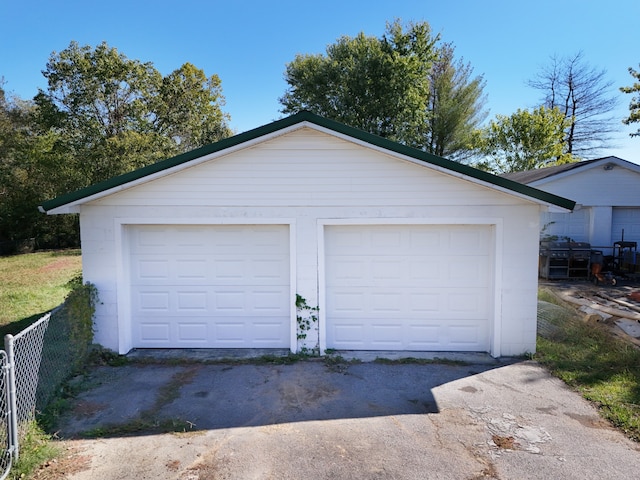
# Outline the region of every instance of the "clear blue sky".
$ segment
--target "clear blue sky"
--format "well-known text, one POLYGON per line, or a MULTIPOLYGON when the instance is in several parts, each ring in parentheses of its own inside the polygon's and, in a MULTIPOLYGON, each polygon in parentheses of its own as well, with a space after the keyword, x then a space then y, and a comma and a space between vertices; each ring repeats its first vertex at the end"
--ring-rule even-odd
MULTIPOLYGON (((535 1, 501 0, 355 0, 327 0, 312 2, 285 0, 262 1, 242 0, 108 0, 104 1, 82 0, 1 0, 0 5, 0 76, 4 76, 6 90, 24 98, 30 98, 47 85, 41 73, 51 53, 65 49, 72 40, 94 46, 104 40, 130 58, 152 63, 165 75, 188 61, 207 73, 220 76, 232 127, 238 133, 264 124, 281 117, 278 99, 287 88, 283 78, 285 66, 298 53, 324 53, 327 46, 343 35, 354 36, 360 32, 379 37, 384 32, 386 20, 427 21, 444 40, 455 44, 457 54, 472 64, 475 74, 485 76, 489 115, 510 114, 519 108, 530 108, 537 104, 541 94, 525 85, 553 55, 572 55, 582 50, 585 58, 594 67, 606 69, 614 85, 612 91, 620 100, 615 115, 621 119, 628 115, 629 95, 621 94, 616 88, 633 83, 627 67, 637 68, 640 62, 640 0, 539 0, 535 1)), ((629 138, 628 133, 637 130, 620 124, 620 132, 613 147, 602 153, 640 163, 640 138, 629 138)))

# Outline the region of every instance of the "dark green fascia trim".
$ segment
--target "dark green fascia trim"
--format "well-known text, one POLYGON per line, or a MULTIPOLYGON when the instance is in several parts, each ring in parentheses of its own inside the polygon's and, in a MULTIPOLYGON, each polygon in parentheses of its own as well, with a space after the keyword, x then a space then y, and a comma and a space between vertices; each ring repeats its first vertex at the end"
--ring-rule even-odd
POLYGON ((303 111, 271 123, 162 161, 70 193, 42 203, 41 208, 45 212, 128 183, 180 165, 200 157, 224 150, 306 121, 390 151, 410 157, 490 184, 564 208, 571 210, 576 206, 574 201, 539 190, 535 188, 482 171, 475 168, 421 151, 317 115, 307 111, 303 111))

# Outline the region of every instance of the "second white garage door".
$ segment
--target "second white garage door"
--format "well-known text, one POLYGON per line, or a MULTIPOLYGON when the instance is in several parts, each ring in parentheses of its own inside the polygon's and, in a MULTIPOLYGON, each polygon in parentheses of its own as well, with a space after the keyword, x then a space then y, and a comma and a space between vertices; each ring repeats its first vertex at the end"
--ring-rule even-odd
POLYGON ((493 242, 492 227, 484 225, 338 225, 325 227, 326 347, 345 350, 490 351, 490 300, 492 293, 493 270, 492 249, 493 242))
POLYGON ((635 242, 640 245, 640 208, 630 207, 613 207, 612 214, 612 242, 616 242, 621 241, 624 236, 624 241, 635 242))
POLYGON ((186 226, 145 225, 129 227, 129 246, 132 330, 133 347, 154 348, 290 348, 290 292, 289 231, 287 225, 242 225, 186 226))

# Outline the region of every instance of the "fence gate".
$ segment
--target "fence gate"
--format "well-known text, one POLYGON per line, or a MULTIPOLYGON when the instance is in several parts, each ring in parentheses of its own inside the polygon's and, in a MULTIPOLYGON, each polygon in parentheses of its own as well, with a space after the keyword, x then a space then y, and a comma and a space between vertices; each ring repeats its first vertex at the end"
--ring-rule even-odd
POLYGON ((9 377, 10 371, 7 356, 5 351, 0 350, 0 480, 5 479, 9 473, 12 465, 12 461, 13 445, 11 431, 11 413, 9 391, 10 386, 9 377))

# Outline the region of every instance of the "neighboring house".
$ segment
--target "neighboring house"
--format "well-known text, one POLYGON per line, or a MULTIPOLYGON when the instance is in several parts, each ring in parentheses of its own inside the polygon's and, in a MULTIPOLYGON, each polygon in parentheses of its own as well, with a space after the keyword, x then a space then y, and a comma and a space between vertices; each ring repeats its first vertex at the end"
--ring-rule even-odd
POLYGON ((492 356, 517 355, 535 351, 539 215, 548 209, 566 212, 575 207, 572 201, 383 139, 306 112, 301 113, 44 203, 40 209, 49 214, 80 213, 84 280, 96 284, 101 298, 95 316, 96 342, 124 354, 134 348, 286 348, 297 352, 301 347, 340 350, 471 351, 490 352, 492 356), (307 332, 299 331, 295 295, 301 295, 311 307, 319 306, 319 321, 307 332))
POLYGON ((516 181, 541 190, 575 200, 577 205, 573 212, 565 213, 543 212, 541 217, 542 235, 556 236, 578 242, 589 242, 594 249, 603 250, 605 255, 612 255, 614 243, 620 241, 640 243, 640 165, 611 156, 598 159, 522 172, 517 172, 503 175, 504 178, 516 181))

